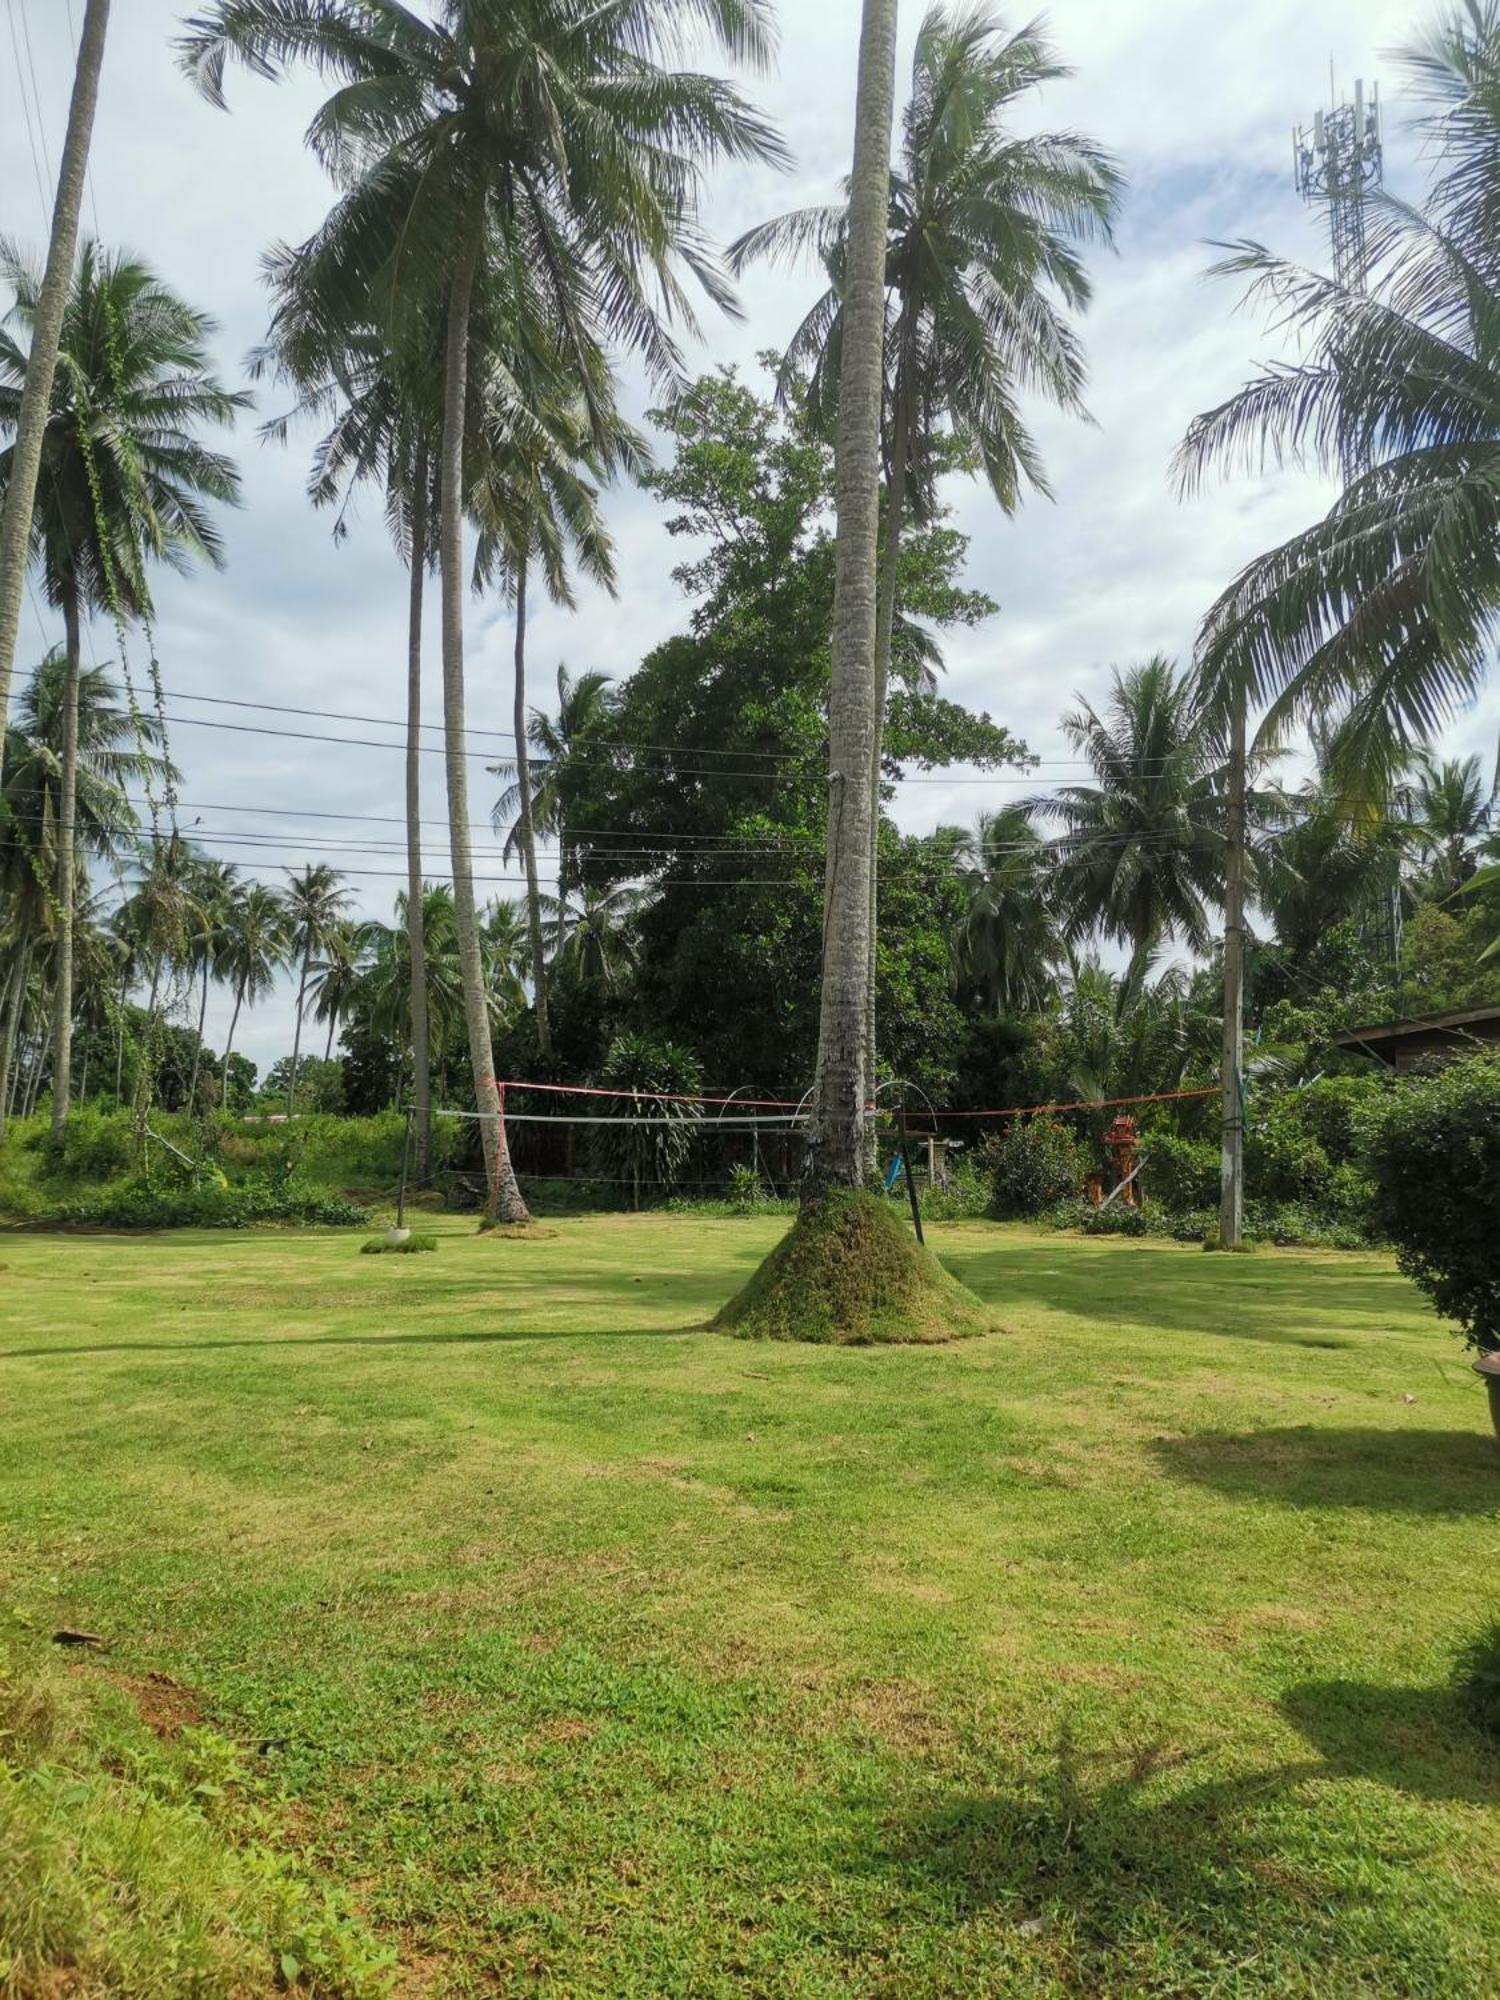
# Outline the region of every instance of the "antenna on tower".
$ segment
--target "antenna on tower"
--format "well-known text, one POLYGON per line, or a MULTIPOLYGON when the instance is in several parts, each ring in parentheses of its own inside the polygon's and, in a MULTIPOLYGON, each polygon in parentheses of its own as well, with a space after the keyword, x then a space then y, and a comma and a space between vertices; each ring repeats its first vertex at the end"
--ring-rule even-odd
POLYGON ((1295 183, 1304 200, 1327 209, 1335 277, 1340 286, 1358 291, 1364 288, 1367 258, 1364 196, 1382 184, 1383 164, 1378 84, 1372 85, 1367 99, 1363 79, 1355 82, 1352 101, 1337 102, 1336 94, 1329 110, 1316 112, 1311 127, 1296 128, 1293 135, 1295 183))
MULTIPOLYGON (((1293 132, 1294 174, 1297 191, 1309 205, 1326 208, 1335 280, 1344 290, 1365 291, 1368 259, 1365 211, 1365 196, 1383 184, 1383 161, 1378 83, 1372 85, 1367 98, 1363 80, 1356 80, 1352 100, 1339 101, 1330 64, 1330 110, 1316 112, 1311 127, 1298 127, 1293 132)), ((1367 454, 1347 450, 1343 468, 1346 485, 1367 468, 1367 454)))

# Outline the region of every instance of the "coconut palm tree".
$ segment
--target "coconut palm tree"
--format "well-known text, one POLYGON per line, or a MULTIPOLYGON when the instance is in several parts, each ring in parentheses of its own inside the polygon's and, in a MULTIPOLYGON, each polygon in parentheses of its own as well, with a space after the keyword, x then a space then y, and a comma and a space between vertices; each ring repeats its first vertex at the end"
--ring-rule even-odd
POLYGON ((187 964, 191 938, 198 921, 193 891, 201 855, 188 841, 175 834, 165 839, 155 839, 142 849, 142 861, 129 894, 116 915, 117 930, 130 945, 130 962, 148 973, 146 1036, 136 1090, 136 1120, 140 1143, 144 1146, 145 1123, 155 1092, 157 1039, 176 976, 187 964))
POLYGON ((569 969, 579 981, 596 983, 608 991, 615 990, 624 973, 635 965, 637 957, 635 932, 636 922, 651 900, 651 893, 626 884, 605 888, 583 884, 568 900, 541 897, 543 911, 551 918, 560 939, 554 963, 569 969))
POLYGON ((1032 811, 1063 824, 1055 888, 1065 937, 1073 943, 1095 932, 1128 945, 1140 957, 1175 937, 1204 952, 1211 940, 1210 908, 1222 897, 1224 841, 1216 759, 1198 709, 1194 678, 1159 655, 1139 667, 1115 672, 1103 714, 1086 702, 1062 719, 1063 732, 1096 774, 1093 785, 1069 785, 1033 802, 1032 811))
MULTIPOLYGON (((569 381, 588 401, 596 446, 604 444, 593 403, 604 339, 636 351, 660 381, 679 372, 667 316, 692 323, 684 270, 726 305, 730 294, 701 237, 698 209, 702 165, 721 158, 780 159, 776 135, 722 79, 670 69, 663 63, 686 29, 706 28, 730 56, 763 61, 771 44, 763 0, 635 0, 629 5, 581 6, 577 0, 444 0, 435 20, 391 0, 220 0, 187 26, 183 62, 210 97, 221 103, 225 64, 233 57, 268 75, 303 59, 337 87, 314 119, 309 138, 345 190, 320 235, 330 263, 347 274, 348 319, 379 324, 394 352, 408 348, 412 312, 429 321, 433 298, 446 306, 438 543, 443 615, 443 686, 450 841, 473 1083, 480 1108, 494 1209, 525 1217, 500 1128, 474 893, 465 760, 463 577, 464 452, 470 381, 508 358, 483 340, 485 295, 503 290, 511 304, 511 350, 562 357, 569 381)), ((517 396, 516 433, 532 422, 517 396)))
MULTIPOLYGON (((57 649, 40 662, 21 693, 0 767, 0 903, 6 908, 14 952, 26 961, 26 977, 45 941, 55 971, 57 859, 62 808, 64 752, 70 726, 70 673, 64 653, 57 649)), ((105 668, 89 667, 79 674, 76 692, 76 765, 72 822, 75 892, 83 880, 84 856, 116 864, 131 848, 138 820, 127 787, 165 783, 177 774, 159 753, 160 729, 154 721, 142 720, 138 731, 121 707, 118 690, 105 668)), ((8 1066, 0 1050, 0 1070, 8 1066)))
POLYGON ((236 896, 240 871, 236 865, 217 858, 204 856, 197 860, 193 870, 191 889, 192 906, 191 927, 187 943, 188 968, 199 976, 200 986, 197 1032, 190 1072, 187 1102, 190 1110, 195 1108, 211 982, 220 976, 227 923, 236 896))
MULTIPOLYGON (((1109 241, 1124 181, 1114 161, 1098 146, 1070 132, 1016 133, 1017 108, 1043 86, 1071 75, 1037 22, 1010 34, 988 8, 931 8, 918 31, 897 169, 890 178, 885 275, 884 513, 875 664, 876 731, 870 783, 878 800, 882 730, 895 627, 900 544, 905 523, 932 518, 939 472, 952 462, 953 445, 979 467, 1004 513, 1016 511, 1026 486, 1049 492, 1040 453, 1020 411, 1027 395, 1082 416, 1085 365, 1071 316, 1087 307, 1091 290, 1079 247, 1109 241)), ((811 416, 826 428, 838 398, 844 330, 843 273, 848 241, 848 208, 839 206, 798 210, 748 232, 729 253, 736 269, 755 257, 817 254, 831 281, 791 338, 783 364, 783 383, 806 374, 811 416)), ((874 926, 872 917, 868 1062, 874 1062, 874 926)))
MULTIPOLYGON (((197 558, 221 565, 222 554, 209 503, 236 504, 240 487, 232 462, 197 441, 203 425, 227 425, 248 399, 224 389, 212 371, 207 348, 215 323, 186 305, 141 262, 84 242, 62 319, 60 349, 42 447, 31 544, 46 596, 62 613, 68 674, 56 861, 57 941, 52 1050, 54 1131, 62 1130, 69 1101, 72 992, 73 825, 78 764, 76 713, 84 616, 94 608, 120 619, 150 615, 147 559, 184 569, 197 558)), ((18 431, 28 358, 13 332, 0 328, 0 435, 18 431)), ((10 248, 0 246, 0 273, 15 297, 9 320, 29 335, 35 327, 43 283, 10 248)), ((9 481, 17 458, 15 445, 0 454, 0 486, 9 481)))
POLYGON ((350 325, 340 312, 341 297, 326 298, 319 288, 327 277, 307 251, 281 247, 266 258, 274 304, 270 334, 252 357, 252 374, 271 377, 295 390, 295 406, 262 426, 262 436, 284 443, 296 418, 333 420, 315 449, 308 489, 315 506, 336 507, 334 537, 341 540, 354 491, 364 482, 384 489, 387 524, 407 571, 405 794, 409 979, 404 983, 412 1018, 406 1030, 412 1051, 417 1174, 426 1175, 431 1155, 432 1120, 421 805, 423 620, 426 578, 435 558, 436 482, 440 428, 441 328, 435 315, 425 344, 414 354, 396 356, 375 325, 350 325))
MULTIPOLYGON (((565 820, 565 804, 579 765, 587 761, 589 735, 609 716, 615 700, 609 675, 593 669, 574 678, 564 663, 557 668, 558 711, 556 718, 533 708, 526 725, 527 740, 542 761, 528 765, 530 820, 535 833, 558 842, 558 904, 564 906, 574 885, 574 863, 565 820)), ((522 790, 516 762, 506 761, 490 766, 490 773, 508 782, 492 810, 491 823, 496 834, 504 836, 503 859, 510 861, 517 851, 522 790)), ((554 941, 554 950, 562 943, 560 931, 554 941)))
MULTIPOLYGON (((587 412, 577 403, 548 411, 544 426, 489 455, 472 502, 481 525, 474 570, 478 584, 500 582, 515 613, 513 716, 517 778, 514 841, 521 851, 526 878, 530 951, 538 1045, 543 1057, 550 1055, 551 1036, 529 754, 525 645, 530 578, 536 573, 553 603, 571 609, 576 603, 569 562, 591 581, 614 593, 614 553, 598 507, 599 459, 590 451, 587 412)), ((611 428, 610 448, 614 464, 638 465, 643 451, 633 432, 617 421, 611 428)))
POLYGON ((1055 969, 1064 955, 1052 898, 1049 853, 1027 805, 1013 804, 992 813, 981 813, 972 832, 961 834, 955 849, 955 865, 970 894, 957 943, 962 973, 983 993, 986 1003, 999 1015, 1017 1015, 1044 1009, 1055 987, 1055 969))
POLYGON ((1199 656, 1212 687, 1268 708, 1262 732, 1274 741, 1304 716, 1340 717, 1341 776, 1385 796, 1417 746, 1482 687, 1500 624, 1500 5, 1494 0, 1450 6, 1400 58, 1411 93, 1428 108, 1421 124, 1434 175, 1420 209, 1387 196, 1371 198, 1366 286, 1345 286, 1245 241, 1217 269, 1249 280, 1249 296, 1269 304, 1302 358, 1267 370, 1191 426, 1178 458, 1181 485, 1194 491, 1211 470, 1310 460, 1332 474, 1363 464, 1322 520, 1247 566, 1211 608, 1200 633, 1199 656))
POLYGON ((314 1019, 327 1024, 324 1061, 331 1061, 333 1041, 339 1025, 349 1014, 361 980, 364 959, 369 946, 366 927, 341 920, 333 925, 324 939, 320 952, 309 968, 308 993, 315 996, 314 1019))
POLYGON ((1477 871, 1480 851, 1494 824, 1495 789, 1484 779, 1480 757, 1439 760, 1423 747, 1414 756, 1411 782, 1407 788, 1412 837, 1426 864, 1416 884, 1419 894, 1440 901, 1460 889, 1477 871))
POLYGON ((278 974, 287 964, 292 951, 290 921, 285 900, 266 884, 256 881, 236 885, 221 927, 217 975, 234 991, 234 1005, 225 1041, 224 1064, 226 1078, 241 1009, 247 1004, 253 1006, 273 989, 278 974))
POLYGON ((291 949, 300 963, 296 1008, 294 1043, 289 1069, 287 1115, 293 1115, 306 998, 313 960, 325 950, 338 927, 351 896, 335 869, 325 864, 310 864, 299 873, 293 873, 283 896, 291 949))
POLYGON ((64 319, 76 253, 90 145, 108 24, 109 0, 86 0, 78 47, 68 121, 62 151, 45 269, 37 295, 30 350, 16 413, 16 441, 12 472, 0 503, 0 740, 4 739, 25 577, 31 546, 33 514, 64 319))

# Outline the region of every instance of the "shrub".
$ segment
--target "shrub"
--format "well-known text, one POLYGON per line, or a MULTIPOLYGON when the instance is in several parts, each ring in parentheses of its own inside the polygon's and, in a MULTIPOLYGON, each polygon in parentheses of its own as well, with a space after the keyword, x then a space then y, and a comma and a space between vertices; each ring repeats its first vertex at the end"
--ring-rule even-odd
POLYGON ((947 1187, 928 1185, 921 1189, 920 1204, 924 1217, 935 1221, 976 1219, 987 1213, 991 1192, 990 1182, 979 1159, 967 1154, 950 1165, 947 1187))
POLYGON ((1272 1203, 1316 1202, 1327 1187, 1333 1170, 1327 1152, 1302 1122, 1295 1097, 1258 1108, 1250 1123, 1245 1138, 1245 1166, 1247 1190, 1253 1198, 1272 1203))
POLYGON ((984 1143, 983 1157, 989 1180, 989 1214, 998 1219, 1034 1218, 1080 1192, 1091 1160, 1087 1149, 1071 1130, 1053 1119, 1039 1118, 1014 1123, 984 1143))
POLYGON ((128 1229, 157 1229, 181 1227, 234 1228, 269 1222, 350 1226, 366 1222, 366 1211, 345 1199, 295 1179, 255 1176, 233 1185, 207 1183, 159 1184, 141 1176, 121 1182, 83 1200, 63 1205, 54 1211, 52 1220, 77 1226, 128 1229))
POLYGON ((1370 1162, 1375 1184, 1374 1219, 1379 1230, 1395 1247, 1400 1268, 1428 1293, 1439 1313, 1459 1323, 1470 1346, 1500 1348, 1500 1234, 1494 1221, 1500 1206, 1500 1059, 1487 1054, 1454 1063, 1434 1078, 1406 1080, 1392 1095, 1371 1139, 1370 1162))
POLYGON ((134 1163, 136 1151, 132 1114, 124 1111, 104 1113, 92 1106, 81 1106, 71 1112, 61 1139, 54 1139, 49 1132, 40 1138, 49 1177, 74 1183, 107 1181, 128 1173, 134 1163))
POLYGON ((745 1162, 736 1162, 730 1169, 727 1193, 729 1201, 738 1209, 748 1210, 759 1206, 764 1199, 765 1191, 756 1168, 745 1162))
POLYGON ((631 1189, 633 1207, 639 1207, 642 1187, 670 1189, 686 1166, 700 1121, 700 1106, 682 1100, 702 1091, 701 1069, 694 1055, 674 1043, 629 1030, 615 1037, 599 1075, 600 1084, 625 1095, 599 1098, 598 1107, 602 1122, 591 1128, 590 1149, 594 1171, 631 1189), (638 1122, 647 1117, 661 1122, 649 1124, 638 1122))
POLYGON ((1144 1141, 1145 1160, 1141 1177, 1146 1201, 1175 1215, 1212 1207, 1218 1197, 1220 1166, 1219 1148, 1213 1142, 1185 1138, 1168 1130, 1150 1132, 1144 1141))

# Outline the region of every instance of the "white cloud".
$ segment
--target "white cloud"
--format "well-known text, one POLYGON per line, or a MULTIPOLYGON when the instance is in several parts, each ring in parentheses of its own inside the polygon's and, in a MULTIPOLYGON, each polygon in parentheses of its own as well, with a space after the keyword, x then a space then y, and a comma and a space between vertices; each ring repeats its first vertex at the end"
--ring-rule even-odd
MULTIPOLYGON (((1298 255, 1321 256, 1316 226, 1290 187, 1290 127, 1327 99, 1329 57, 1343 79, 1380 76, 1387 96, 1389 181, 1413 191, 1419 171, 1387 51, 1426 10, 1410 0, 1053 0, 1050 28, 1077 75, 1037 102, 1037 121, 1088 131, 1119 154, 1132 183, 1117 255, 1096 258, 1096 302, 1087 324, 1096 430, 1036 414, 1057 497, 1005 522, 977 489, 955 495, 971 545, 970 578, 1003 604, 997 621, 949 641, 950 689, 1015 728, 1046 758, 1064 756, 1056 717, 1074 691, 1097 697, 1110 667, 1158 650, 1185 656, 1201 611, 1241 562, 1313 516, 1326 492, 1313 479, 1290 472, 1215 490, 1185 507, 1169 491, 1169 458, 1191 415, 1231 391, 1275 344, 1222 287, 1202 283, 1211 240, 1251 234, 1298 255)), ((303 236, 325 211, 328 189, 299 140, 318 93, 306 78, 279 88, 232 75, 230 116, 210 111, 176 70, 168 44, 184 8, 169 0, 138 0, 115 9, 91 175, 101 233, 144 254, 178 289, 221 319, 220 365, 235 380, 265 324, 257 261, 269 241, 303 236)), ((247 504, 229 524, 227 573, 160 584, 161 652, 168 687, 388 716, 403 708, 405 588, 372 497, 337 550, 301 496, 305 451, 261 448, 246 423, 238 441, 247 504)), ((212 802, 202 823, 393 844, 389 853, 343 859, 397 872, 402 784, 397 754, 186 726, 175 732, 187 800, 212 802), (316 809, 378 816, 364 827, 297 817, 316 809)), ((714 185, 710 221, 724 239, 781 207, 834 198, 850 154, 857 0, 783 0, 779 74, 749 86, 780 123, 800 163, 792 176, 737 170, 714 185)), ((617 602, 587 591, 574 618, 539 609, 529 638, 534 686, 544 694, 558 658, 623 674, 685 615, 669 573, 681 555, 647 496, 621 493, 611 507, 623 585, 617 602)), ((759 271, 746 283, 744 322, 711 324, 696 366, 781 343, 814 292, 811 276, 759 271)), ((38 241, 43 230, 15 69, 0 74, 0 173, 6 233, 38 241)), ((53 165, 65 115, 72 49, 66 8, 58 0, 17 0, 31 33, 53 165)), ((510 631, 501 609, 474 609, 471 724, 508 727, 510 631)), ((912 786, 900 809, 908 825, 969 816, 985 795, 979 787, 912 786)), ((284 994, 244 1024, 241 1046, 265 1063, 290 1043, 284 994)), ((1499 689, 1453 735, 1466 748, 1495 739, 1499 689)), ((361 907, 386 912, 397 882, 360 876, 361 907)), ((429 817, 441 819, 440 759, 428 758, 429 817)), ((903 6, 903 71, 922 9, 903 6)), ((487 810, 491 782, 473 768, 475 817, 487 810)))

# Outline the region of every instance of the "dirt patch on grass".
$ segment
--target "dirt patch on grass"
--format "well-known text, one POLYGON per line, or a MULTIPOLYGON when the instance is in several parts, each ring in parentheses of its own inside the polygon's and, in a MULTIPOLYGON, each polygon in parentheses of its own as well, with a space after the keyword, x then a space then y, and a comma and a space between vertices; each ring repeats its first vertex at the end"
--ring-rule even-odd
POLYGON ((578 1743, 590 1740, 597 1732, 597 1724, 577 1716, 560 1716, 550 1720, 532 1733, 530 1740, 533 1745, 541 1746, 578 1743))
POLYGON ((935 1712, 933 1698, 927 1691, 908 1681, 895 1680, 867 1685, 859 1690, 849 1701, 849 1711, 861 1728, 882 1745, 895 1750, 925 1754, 954 1750, 957 1740, 950 1725, 935 1712))
POLYGON ((171 1740, 183 1727, 200 1727, 205 1719, 201 1698, 195 1691, 162 1672, 151 1671, 141 1675, 117 1675, 111 1676, 130 1696, 144 1724, 161 1740, 171 1740))

